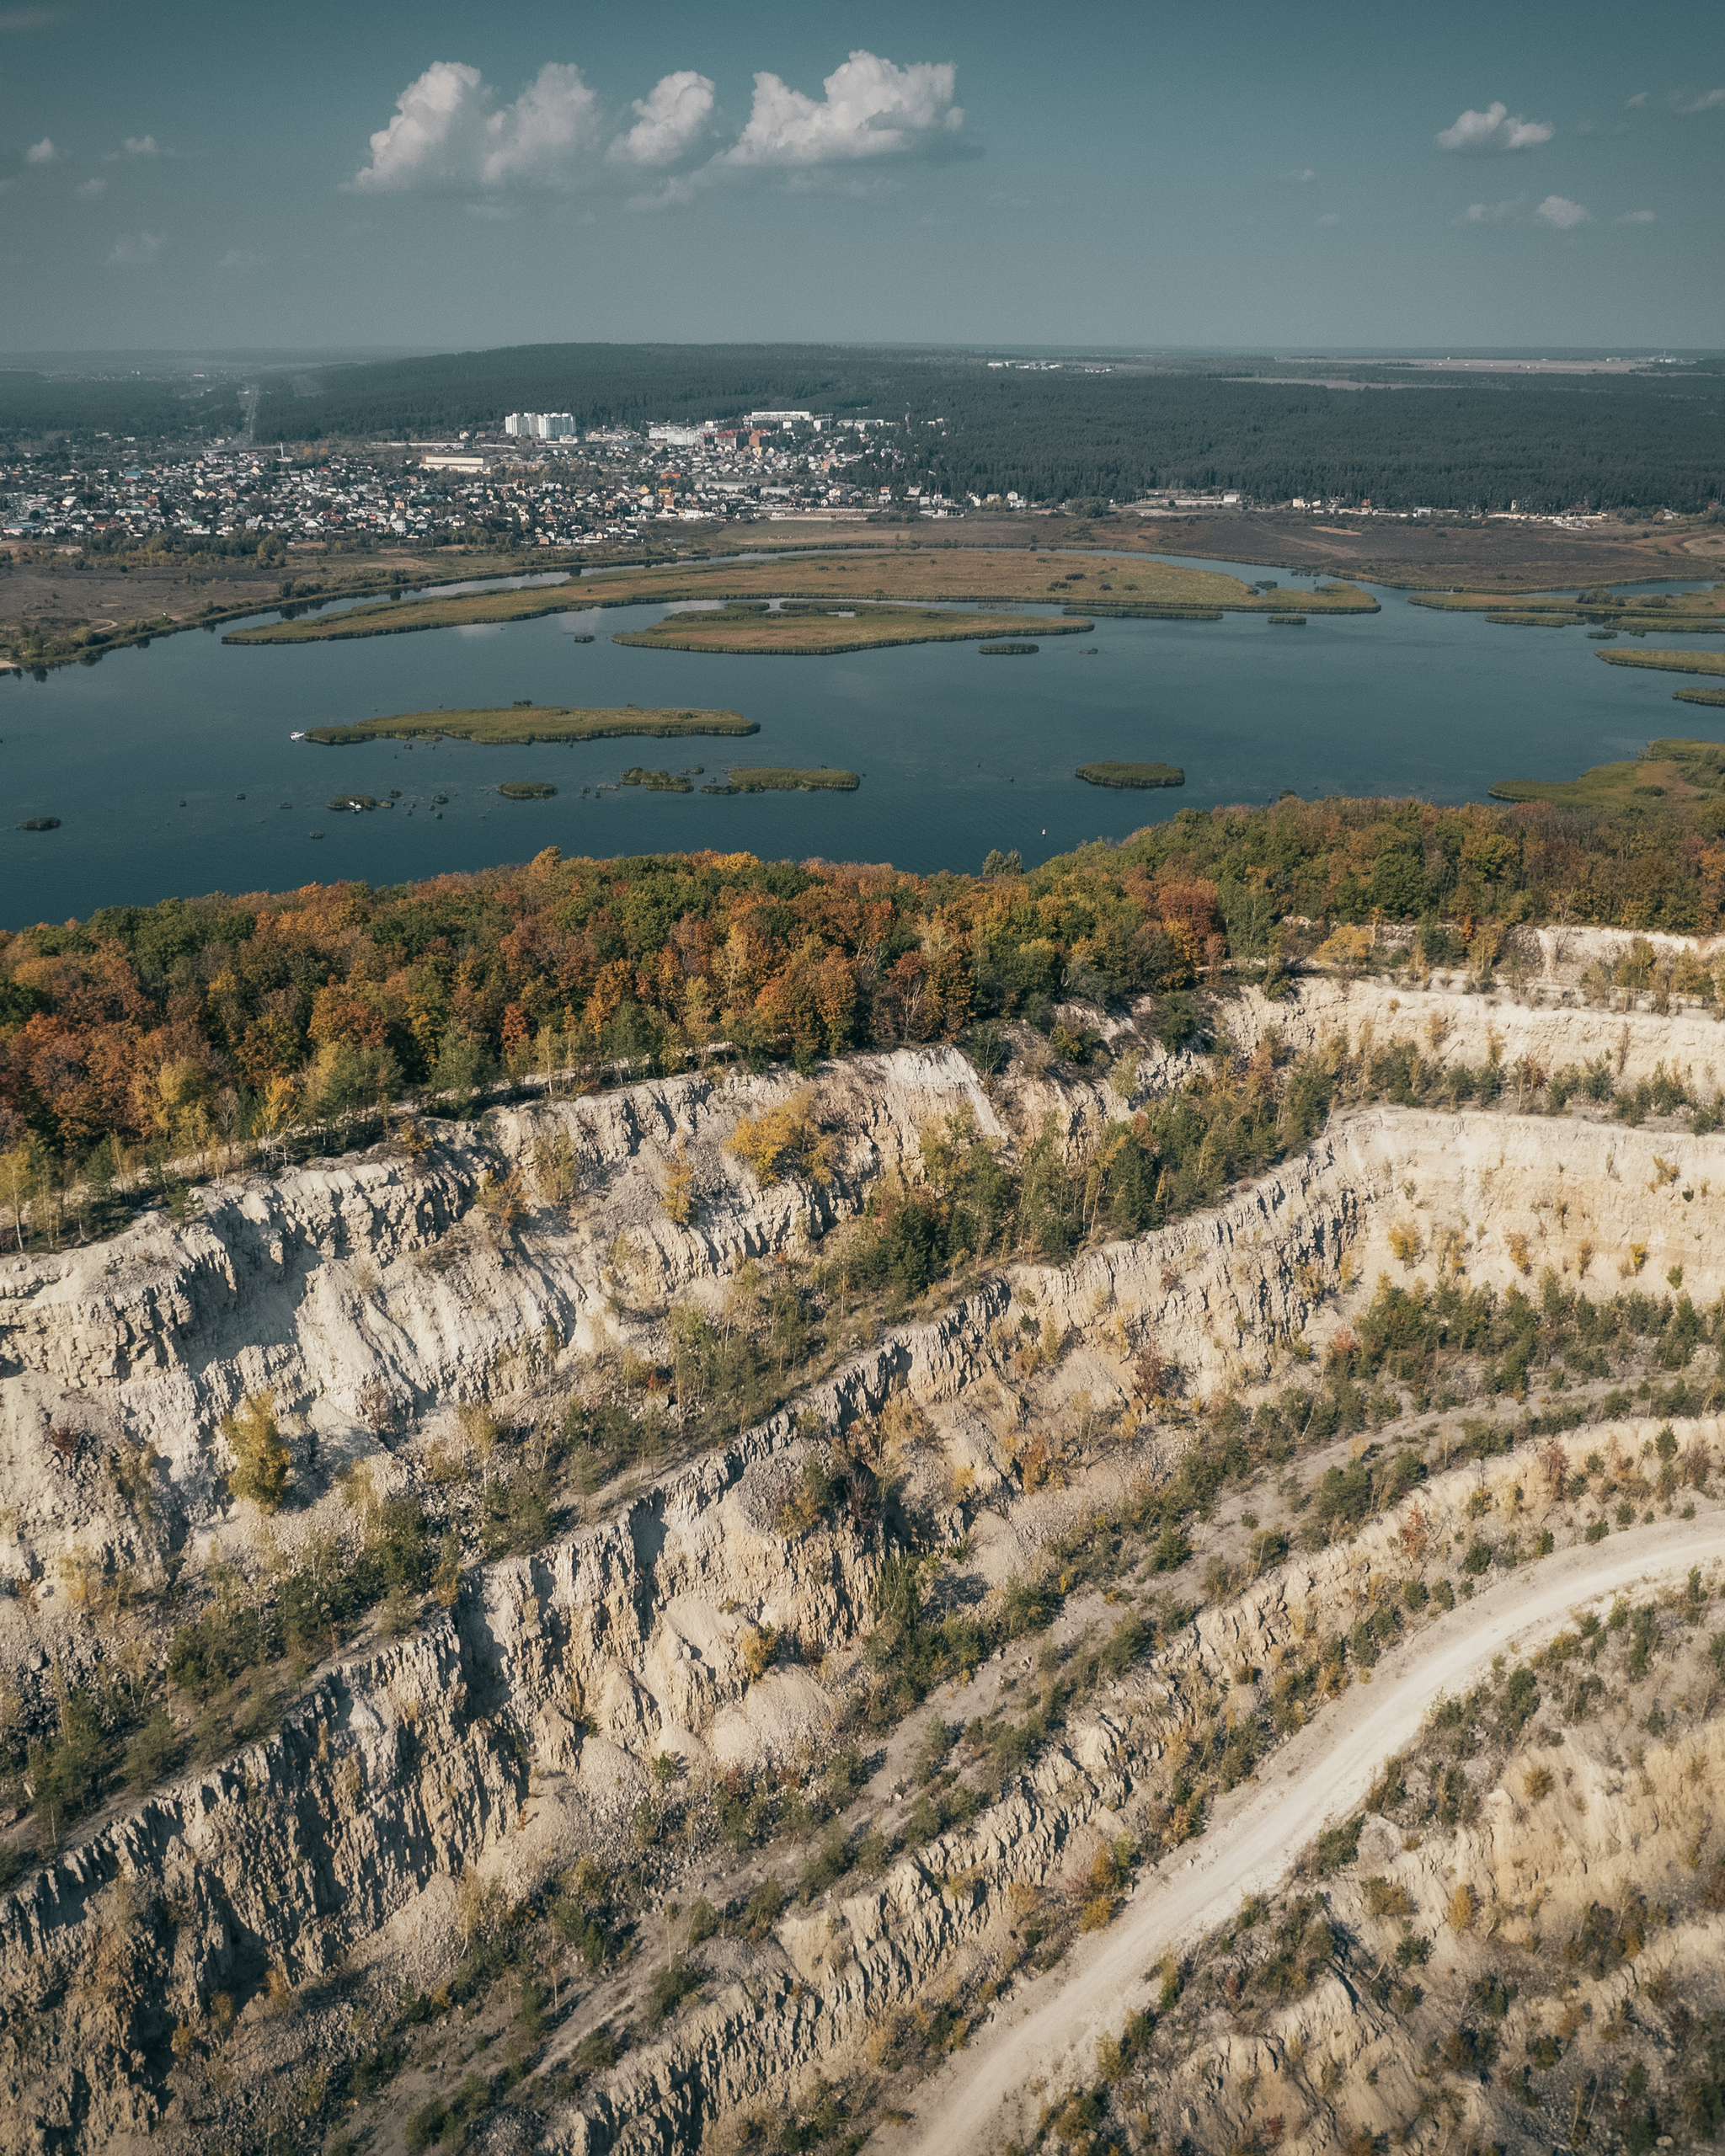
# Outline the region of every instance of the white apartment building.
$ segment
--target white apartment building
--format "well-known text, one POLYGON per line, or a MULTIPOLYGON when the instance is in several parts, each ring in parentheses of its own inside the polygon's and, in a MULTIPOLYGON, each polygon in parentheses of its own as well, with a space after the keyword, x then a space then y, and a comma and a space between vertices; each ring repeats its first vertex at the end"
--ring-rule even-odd
POLYGON ((542 440, 574 439, 579 431, 572 415, 566 413, 514 413, 507 415, 505 424, 505 435, 512 438, 527 438, 542 440))

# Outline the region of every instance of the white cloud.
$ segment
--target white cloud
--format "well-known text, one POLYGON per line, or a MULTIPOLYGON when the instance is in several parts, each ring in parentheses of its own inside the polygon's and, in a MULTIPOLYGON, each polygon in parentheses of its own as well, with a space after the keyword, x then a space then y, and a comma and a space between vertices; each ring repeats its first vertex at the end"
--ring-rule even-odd
POLYGON ((1690 115, 1707 110, 1725 108, 1725 88, 1717 88, 1702 93, 1679 96, 1674 108, 1681 114, 1690 115))
POLYGON ((1492 204, 1478 202, 1471 204, 1458 222, 1466 224, 1484 224, 1503 222, 1516 216, 1525 205, 1525 196, 1519 195, 1492 204))
POLYGON ((122 235, 117 238, 108 259, 109 267, 145 267, 155 263, 166 245, 166 235, 143 231, 136 234, 122 235))
POLYGON ((409 187, 432 179, 455 178, 457 163, 473 164, 464 137, 472 132, 474 104, 484 94, 480 72, 464 63, 441 61, 433 64, 399 96, 395 115, 385 128, 371 136, 371 163, 355 176, 355 188, 378 189, 409 187))
POLYGON ((1626 213, 1619 216, 1614 221, 1618 227, 1632 227, 1649 225, 1656 221, 1655 213, 1649 210, 1640 210, 1626 213))
POLYGON ((1644 90, 1631 96, 1626 101, 1627 109, 1642 109, 1649 104, 1651 93, 1644 90))
POLYGON ((403 92, 390 124, 371 136, 371 163, 355 175, 352 186, 369 192, 441 186, 557 186, 568 184, 579 156, 591 146, 597 129, 596 99, 574 65, 547 61, 515 102, 499 107, 478 70, 463 62, 436 61, 403 92))
POLYGON ((1590 214, 1582 205, 1553 194, 1544 199, 1534 212, 1535 218, 1555 229, 1569 230, 1591 221, 1590 214))
POLYGON ((105 153, 104 162, 114 163, 129 159, 171 158, 177 155, 175 152, 159 144, 152 133, 125 138, 120 148, 105 153))
POLYGON ((576 66, 547 61, 515 103, 489 116, 485 122, 486 150, 478 176, 486 186, 519 184, 554 187, 566 180, 569 163, 597 130, 596 99, 576 66))
POLYGON ((229 248, 217 260, 215 265, 217 270, 228 273, 241 273, 248 271, 262 265, 264 259, 261 255, 240 248, 229 248))
MULTIPOLYGON (((601 139, 611 131, 603 162, 640 173, 662 170, 688 157, 711 126, 717 104, 712 80, 690 69, 668 73, 633 105, 633 123, 616 132, 575 66, 547 62, 515 102, 502 105, 478 69, 462 61, 439 61, 402 92, 389 124, 370 136, 371 159, 346 184, 357 190, 482 189, 489 195, 521 187, 565 187, 598 168, 601 139)), ((825 81, 819 102, 769 72, 756 73, 750 118, 738 140, 692 173, 671 176, 628 205, 638 209, 685 204, 719 179, 774 169, 807 181, 821 168, 870 165, 911 157, 980 154, 959 140, 965 115, 954 103, 955 69, 948 63, 921 62, 902 67, 858 49, 825 81)))
POLYGON ((56 147, 50 137, 45 136, 41 140, 28 147, 24 153, 26 163, 32 167, 52 163, 58 154, 56 147))
POLYGON ((1343 221, 1340 214, 1332 212, 1320 216, 1316 221, 1320 229, 1338 227, 1343 221))
POLYGON ((645 168, 669 166, 686 154, 707 128, 714 106, 714 85, 709 78, 686 69, 664 76, 645 99, 633 100, 636 125, 613 140, 606 154, 611 162, 645 168))
POLYGON ((93 177, 87 179, 74 190, 80 198, 87 200, 98 200, 106 192, 108 182, 100 177, 93 177))
POLYGON ((1510 115, 1503 102, 1494 102, 1484 111, 1465 110, 1450 127, 1437 133, 1436 145, 1445 151, 1478 155, 1509 153, 1530 148, 1549 141, 1556 131, 1551 124, 1510 115))
POLYGON ((751 116, 738 141, 715 162, 724 168, 807 168, 953 148, 964 120, 964 110, 953 103, 956 72, 951 63, 914 63, 905 69, 859 48, 824 82, 825 99, 818 103, 769 72, 756 72, 751 116))
POLYGON ((1288 180, 1297 184, 1309 184, 1316 176, 1311 168, 1293 168, 1284 176, 1288 180))

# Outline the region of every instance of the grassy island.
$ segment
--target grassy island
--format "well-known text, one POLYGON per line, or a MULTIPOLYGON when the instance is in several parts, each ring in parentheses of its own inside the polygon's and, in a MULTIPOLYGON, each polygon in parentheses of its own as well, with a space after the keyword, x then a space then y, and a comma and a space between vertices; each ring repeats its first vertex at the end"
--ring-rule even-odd
POLYGON ((500 782, 497 790, 503 798, 511 800, 540 800, 554 797, 558 790, 555 785, 545 782, 526 781, 500 782))
POLYGON ((1642 812, 1672 804, 1725 798, 1725 745, 1680 738, 1650 741, 1640 758, 1594 766, 1569 782, 1500 782, 1488 789, 1493 798, 1513 802, 1539 801, 1571 808, 1642 812))
POLYGON ((1219 617, 1220 611, 1375 613, 1378 602, 1353 584, 1332 583, 1311 590, 1260 590, 1223 572, 1194 569, 1156 559, 1118 558, 1019 548, 991 550, 946 546, 849 551, 836 559, 793 558, 705 567, 659 568, 584 578, 581 589, 585 604, 608 606, 699 599, 798 598, 848 606, 857 600, 908 604, 968 603, 987 606, 1028 603, 1058 604, 1076 613, 1184 619, 1219 617))
POLYGON ((632 647, 737 654, 829 655, 916 643, 972 640, 1034 630, 1042 634, 1066 634, 1089 631, 1092 622, 1033 616, 960 613, 949 609, 869 604, 842 609, 807 602, 793 602, 770 612, 763 601, 732 601, 716 611, 674 612, 648 629, 617 633, 614 643, 632 647))
POLYGON ((706 794, 738 794, 780 791, 855 791, 861 784, 857 773, 825 767, 809 770, 783 767, 740 767, 729 770, 726 784, 710 783, 701 789, 706 794))
POLYGON ((451 738, 493 745, 524 744, 537 742, 574 742, 633 736, 744 736, 759 732, 759 723, 729 710, 645 707, 575 708, 518 704, 507 707, 430 711, 380 717, 347 726, 327 726, 307 729, 306 739, 325 744, 347 744, 387 738, 451 738))
POLYGON ((1725 582, 1706 590, 1682 594, 1616 593, 1602 585, 1584 589, 1577 595, 1524 593, 1510 595, 1473 591, 1420 594, 1409 603, 1443 611, 1478 612, 1500 625, 1564 627, 1588 623, 1596 629, 1687 634, 1725 633, 1725 582))
POLYGON ((636 766, 626 769, 620 774, 620 782, 625 786, 637 787, 653 791, 687 794, 693 791, 692 779, 688 774, 636 766))
POLYGON ((1725 654, 1709 652, 1690 652, 1655 648, 1644 650, 1600 651, 1594 655, 1606 664, 1706 675, 1725 675, 1725 654))
POLYGON ((1003 642, 993 643, 983 643, 979 648, 980 655, 989 656, 1001 655, 1016 656, 1035 655, 1040 647, 1034 642, 1003 642))
POLYGON ((226 641, 248 645, 326 641, 479 623, 500 623, 599 607, 692 600, 789 599, 849 606, 857 600, 906 605, 966 603, 990 606, 1036 603, 1060 605, 1071 611, 1139 618, 1215 620, 1224 611, 1376 613, 1378 602, 1353 584, 1333 582, 1307 590, 1259 589, 1224 572, 1194 569, 1154 558, 1127 558, 1018 547, 1001 549, 919 546, 847 549, 841 558, 828 560, 804 555, 724 564, 661 564, 579 577, 562 584, 371 603, 332 616, 286 619, 233 632, 226 641))
POLYGON ((366 605, 334 616, 291 617, 230 632, 222 638, 225 643, 245 645, 339 640, 474 624, 509 622, 569 611, 582 611, 597 602, 573 579, 563 585, 500 589, 366 605))
POLYGON ((1088 784, 1119 789, 1146 789, 1183 787, 1183 768, 1164 763, 1103 760, 1077 767, 1076 776, 1088 784))
POLYGON ((1725 690, 1684 688, 1674 691, 1674 700, 1708 706, 1725 706, 1725 690))

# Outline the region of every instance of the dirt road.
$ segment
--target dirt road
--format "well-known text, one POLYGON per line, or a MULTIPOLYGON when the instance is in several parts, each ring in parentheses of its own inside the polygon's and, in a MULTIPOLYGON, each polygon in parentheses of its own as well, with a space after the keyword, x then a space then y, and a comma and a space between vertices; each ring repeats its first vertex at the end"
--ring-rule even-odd
POLYGON ((1499 1653, 1526 1652, 1584 1603, 1725 1559, 1725 1520, 1717 1515, 1632 1529, 1603 1545, 1581 1546, 1525 1566, 1418 1632, 1381 1661, 1375 1671, 1266 1762, 1258 1777, 1218 1803, 1209 1832, 1144 1875, 1124 1913, 1106 1932, 1080 1942, 1065 1964, 1027 1989, 920 2092, 913 2125, 879 2129, 870 2146, 892 2156, 991 2156, 1014 2136, 1028 2140, 1039 2100, 1027 2088, 1035 2079, 1047 2096, 1093 2079, 1096 2038, 1119 2031, 1128 2011, 1148 2002, 1155 1966, 1165 1949, 1198 1939, 1231 1918, 1245 1894, 1274 1891, 1316 1833, 1356 1809, 1387 1757, 1411 1744, 1431 1703, 1464 1688, 1499 1653))

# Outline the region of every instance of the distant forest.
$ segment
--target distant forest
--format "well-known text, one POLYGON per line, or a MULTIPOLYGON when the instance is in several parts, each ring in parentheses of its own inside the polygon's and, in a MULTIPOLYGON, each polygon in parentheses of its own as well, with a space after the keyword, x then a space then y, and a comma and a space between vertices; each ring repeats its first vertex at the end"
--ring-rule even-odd
MULTIPOLYGON (((867 483, 920 483, 956 495, 1018 492, 1042 501, 1129 501, 1156 488, 1236 489, 1260 501, 1328 496, 1382 507, 1702 510, 1725 494, 1725 379, 1714 367, 1633 377, 1416 377, 1382 365, 1347 369, 1364 380, 1407 385, 1336 390, 1315 383, 1242 379, 1271 363, 1234 360, 1183 372, 1130 364, 1103 372, 991 369, 981 356, 821 347, 558 344, 336 366, 264 378, 255 430, 259 442, 396 440, 497 426, 511 409, 568 409, 583 427, 734 417, 753 407, 793 407, 900 423, 855 476, 867 483)), ((0 437, 49 425, 133 433, 238 424, 238 398, 231 387, 189 405, 183 385, 56 381, 0 372, 0 437)))
POLYGON ((139 442, 179 439, 214 427, 218 432, 243 424, 235 387, 230 383, 201 385, 181 377, 126 374, 110 377, 55 374, 0 365, 0 450, 9 453, 47 435, 63 435, 79 446, 89 446, 99 432, 139 442))
MULTIPOLYGON (((1130 500, 1158 487, 1237 489, 1260 500, 1327 495, 1388 507, 1479 508, 1663 505, 1698 510, 1725 491, 1725 383, 1711 372, 1673 393, 1673 377, 1465 381, 1356 391, 1226 378, 1217 373, 991 370, 981 357, 803 347, 529 346, 333 370, 318 376, 321 394, 272 389, 259 405, 259 438, 414 435, 497 424, 510 409, 568 409, 584 427, 734 416, 754 407, 787 407, 907 421, 893 445, 909 448, 915 478, 954 494, 1019 492, 1040 500, 1130 500)), ((858 476, 883 484, 904 475, 885 454, 858 476)))

